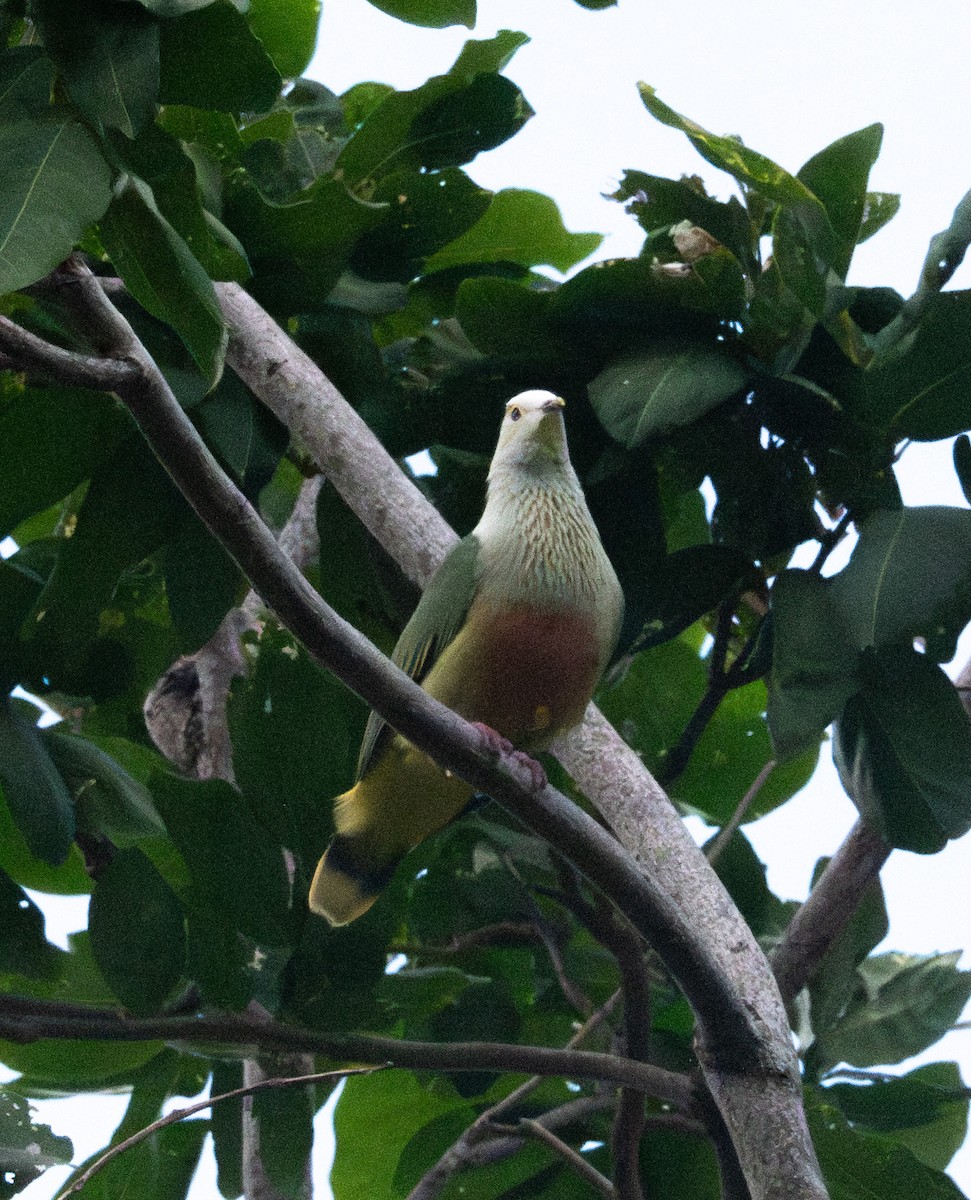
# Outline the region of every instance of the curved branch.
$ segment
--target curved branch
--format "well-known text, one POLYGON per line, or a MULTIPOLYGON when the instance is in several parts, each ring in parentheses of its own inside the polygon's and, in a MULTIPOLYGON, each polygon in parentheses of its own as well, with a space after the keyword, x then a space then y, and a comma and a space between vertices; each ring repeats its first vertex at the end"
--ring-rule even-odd
POLYGON ((792 918, 780 943, 772 956, 773 969, 784 1001, 790 1002, 811 979, 826 953, 857 909, 865 891, 876 881, 893 848, 861 818, 855 824, 840 847, 830 860, 809 896, 792 918))
POLYGON ((8 317, 0 315, 0 348, 4 352, 0 360, 0 368, 38 373, 45 378, 52 378, 65 385, 104 391, 112 391, 134 380, 138 372, 133 363, 109 357, 83 355, 51 344, 17 324, 8 317))
POLYGON ((418 1070, 509 1072, 592 1080, 635 1087, 693 1116, 697 1105, 696 1087, 683 1075, 607 1053, 484 1042, 428 1043, 357 1034, 327 1033, 255 1018, 247 1014, 133 1018, 111 1009, 93 1007, 81 1013, 81 1006, 6 994, 0 997, 0 1037, 20 1044, 44 1038, 59 1040, 163 1041, 240 1047, 249 1058, 258 1050, 316 1054, 347 1061, 418 1070))
MULTIPOLYGON (((611 794, 605 794, 602 745, 591 771, 582 739, 571 739, 565 765, 606 815, 644 873, 593 820, 548 786, 533 792, 529 773, 514 760, 495 764, 483 752, 478 733, 390 665, 360 634, 332 612, 283 554, 251 506, 220 470, 131 329, 89 273, 70 261, 60 280, 77 288, 77 302, 89 309, 113 354, 137 364, 140 380, 117 389, 158 456, 201 518, 230 551, 266 602, 307 648, 412 742, 476 788, 494 796, 581 868, 651 940, 699 1015, 699 1057, 709 1085, 729 1129, 755 1198, 824 1197, 825 1192, 803 1117, 797 1067, 780 998, 753 936, 685 831, 675 811, 632 753, 614 733, 623 771, 631 775, 633 810, 666 807, 666 816, 653 823, 667 826, 667 835, 649 847, 626 813, 613 810, 618 773, 611 771, 611 794)), ((329 420, 335 454, 351 428, 357 439, 353 455, 327 467, 327 474, 341 490, 340 474, 355 476, 362 460, 390 463, 384 488, 373 494, 371 530, 425 579, 437 560, 433 546, 441 546, 442 519, 429 508, 415 519, 416 491, 346 404, 337 402, 329 420), (406 554, 395 538, 410 525, 422 548, 406 554), (411 505, 411 517, 398 518, 399 501, 411 505)), ((323 375, 285 338, 264 373, 282 383, 292 357, 304 371, 295 406, 305 425, 320 402, 323 375)), ((255 320, 254 334, 284 337, 238 287, 223 285, 219 292, 255 320)), ((238 316, 228 315, 235 334, 230 360, 242 372, 238 316)), ((246 380, 259 395, 262 387, 247 374, 246 380)), ((269 348, 259 344, 253 348, 261 357, 269 348)))

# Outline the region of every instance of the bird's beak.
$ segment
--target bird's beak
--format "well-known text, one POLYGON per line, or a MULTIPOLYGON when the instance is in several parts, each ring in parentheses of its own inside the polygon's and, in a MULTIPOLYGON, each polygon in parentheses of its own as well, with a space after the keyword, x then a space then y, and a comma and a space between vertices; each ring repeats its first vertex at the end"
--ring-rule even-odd
POLYGON ((544 403, 544 411, 551 412, 565 408, 565 400, 559 396, 553 397, 544 403))

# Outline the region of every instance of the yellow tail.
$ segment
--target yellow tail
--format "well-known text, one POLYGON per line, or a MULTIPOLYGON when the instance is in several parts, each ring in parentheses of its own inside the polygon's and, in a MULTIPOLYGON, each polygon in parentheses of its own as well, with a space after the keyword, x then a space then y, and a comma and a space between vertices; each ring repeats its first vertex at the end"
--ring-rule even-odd
POLYGON ((366 880, 339 865, 343 856, 339 852, 333 853, 333 843, 318 863, 310 888, 308 901, 311 911, 324 918, 334 927, 346 925, 361 916, 371 908, 377 898, 378 890, 370 891, 366 880))

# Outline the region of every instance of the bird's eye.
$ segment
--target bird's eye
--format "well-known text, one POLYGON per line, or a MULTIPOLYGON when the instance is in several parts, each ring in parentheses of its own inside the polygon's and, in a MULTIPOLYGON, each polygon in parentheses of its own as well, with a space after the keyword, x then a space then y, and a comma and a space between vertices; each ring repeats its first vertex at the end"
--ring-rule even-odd
POLYGON ((522 414, 521 408, 516 407, 510 408, 510 419, 515 422, 521 418, 522 414))

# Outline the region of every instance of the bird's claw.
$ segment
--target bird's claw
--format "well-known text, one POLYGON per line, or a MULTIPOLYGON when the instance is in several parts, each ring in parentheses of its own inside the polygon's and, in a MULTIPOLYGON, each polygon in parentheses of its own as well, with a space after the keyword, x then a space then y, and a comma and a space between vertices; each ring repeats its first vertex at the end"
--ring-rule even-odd
POLYGON ((480 733, 486 750, 497 757, 504 755, 510 756, 530 774, 531 791, 538 792, 547 786, 548 781, 546 773, 542 765, 527 753, 516 749, 510 741, 490 726, 480 722, 472 722, 473 727, 480 733))

